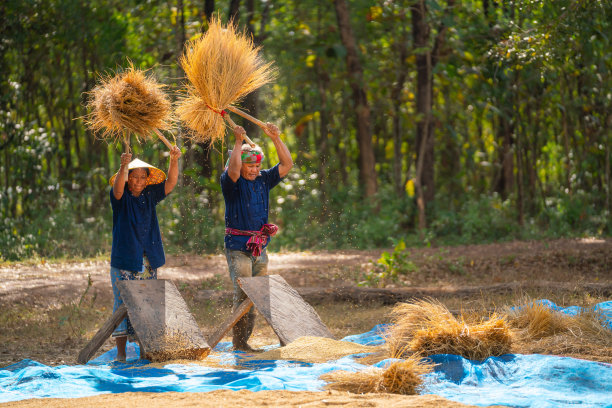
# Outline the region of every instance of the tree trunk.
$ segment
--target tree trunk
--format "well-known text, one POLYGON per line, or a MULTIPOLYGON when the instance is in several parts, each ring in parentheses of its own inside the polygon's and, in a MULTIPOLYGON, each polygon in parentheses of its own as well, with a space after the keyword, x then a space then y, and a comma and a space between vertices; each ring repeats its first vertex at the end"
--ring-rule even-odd
POLYGON ((321 61, 319 58, 316 63, 317 86, 320 106, 319 109, 319 134, 317 150, 319 157, 318 177, 319 187, 321 193, 322 213, 321 215, 324 219, 327 215, 327 179, 326 175, 328 167, 328 161, 330 156, 329 151, 330 149, 328 141, 329 127, 329 114, 330 110, 328 104, 327 89, 329 89, 330 78, 327 72, 321 65, 321 61))
POLYGON ((418 116, 416 137, 417 161, 415 184, 417 199, 418 221, 418 227, 421 232, 426 228, 426 205, 432 196, 433 188, 433 143, 430 143, 430 118, 432 102, 431 53, 429 46, 429 39, 430 29, 426 21, 427 13, 425 0, 421 0, 411 7, 414 45, 419 51, 416 55, 417 81, 416 88, 417 92, 416 99, 416 107, 418 116))
MULTIPOLYGON (((184 4, 183 0, 177 0, 177 15, 175 31, 176 49, 177 55, 183 55, 185 41, 186 41, 184 9, 184 4)), ((183 185, 187 180, 187 176, 183 170, 189 168, 194 159, 194 152, 192 148, 190 139, 186 139, 184 142, 186 152, 179 164, 180 169, 179 173, 180 175, 178 181, 179 185, 183 185)), ((182 124, 178 124, 178 128, 177 145, 181 146, 183 130, 182 124)), ((177 64, 177 78, 181 78, 185 75, 179 63, 177 64)))
MULTIPOLYGON (((421 231, 426 227, 426 206, 435 199, 434 170, 434 152, 433 123, 431 116, 433 105, 433 69, 441 55, 447 28, 442 17, 434 43, 433 50, 430 50, 430 29, 427 19, 427 6, 425 0, 421 0, 411 6, 412 23, 414 47, 418 50, 416 54, 417 80, 417 113, 419 118, 417 125, 416 145, 418 154, 417 161, 417 171, 415 185, 417 196, 417 205, 419 217, 418 226, 421 231)), ((448 0, 445 14, 447 17, 454 4, 454 0, 448 0)))
POLYGON ((402 34, 397 43, 398 53, 398 66, 395 83, 391 92, 391 99, 393 106, 392 131, 393 137, 394 154, 393 173, 394 185, 396 193, 399 198, 403 197, 405 193, 402 168, 403 156, 401 150, 403 140, 402 139, 401 117, 400 108, 404 101, 401 97, 404 86, 407 76, 408 67, 406 62, 408 51, 408 41, 404 24, 402 24, 402 34))
POLYGON ((213 16, 214 11, 215 7, 215 1, 213 0, 205 0, 204 3, 204 13, 206 21, 210 21, 213 16))
POLYGON ((610 167, 610 150, 609 145, 610 144, 606 143, 605 148, 605 207, 608 211, 609 214, 612 209, 611 206, 610 192, 611 184, 610 175, 611 171, 610 167))
MULTIPOLYGON (((244 109, 253 117, 259 118, 259 93, 257 89, 246 96, 242 105, 244 109)), ((246 26, 247 32, 251 34, 255 46, 260 44, 254 30, 252 23, 255 12, 255 5, 253 0, 247 0, 246 4, 247 8, 247 21, 246 26)), ((243 120, 242 124, 250 138, 258 137, 260 133, 260 130, 258 126, 252 122, 247 120, 243 120)), ((236 13, 236 18, 239 16, 236 13)))
POLYGON ((240 4, 240 0, 231 0, 230 3, 228 13, 229 20, 232 21, 232 20, 237 23, 240 17, 240 7, 239 9, 240 4))
POLYGON ((512 133, 513 131, 507 119, 501 115, 498 115, 497 136, 498 142, 501 146, 499 153, 499 158, 501 165, 500 174, 494 190, 499 193, 504 200, 508 198, 513 189, 514 173, 514 151, 512 133))
POLYGON ((521 129, 519 128, 516 135, 516 155, 517 171, 516 175, 517 179, 517 221, 519 225, 523 225, 524 221, 524 199, 523 176, 523 167, 524 161, 522 157, 522 138, 521 129))
POLYGON ((345 0, 334 0, 338 25, 342 42, 346 50, 346 60, 349 80, 353 95, 353 103, 356 116, 356 120, 357 136, 359 148, 359 178, 364 187, 364 191, 366 198, 376 194, 378 188, 375 167, 375 158, 372 143, 372 137, 370 125, 370 109, 364 87, 363 71, 358 56, 356 43, 350 23, 348 7, 345 0))

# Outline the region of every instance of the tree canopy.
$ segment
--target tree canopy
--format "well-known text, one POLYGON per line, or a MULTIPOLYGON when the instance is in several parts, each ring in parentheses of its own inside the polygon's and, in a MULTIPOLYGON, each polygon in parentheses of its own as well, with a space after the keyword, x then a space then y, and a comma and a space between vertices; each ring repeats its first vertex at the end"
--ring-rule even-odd
MULTIPOLYGON (((167 87, 174 102, 185 90, 185 78, 178 62, 187 41, 203 34, 213 13, 244 28, 262 48, 262 56, 280 70, 276 80, 248 96, 242 106, 259 119, 278 124, 297 166, 273 193, 270 219, 281 227, 277 249, 388 247, 403 239, 426 245, 436 241, 467 242, 563 235, 603 235, 610 234, 612 110, 612 48, 611 44, 612 6, 609 1, 454 0, 212 1, 149 1, 6 0, 0 6, 0 180, 0 259, 90 255, 109 251, 111 227, 108 178, 117 171, 122 145, 99 140, 84 124, 87 96, 102 76, 125 70, 131 65, 147 71, 167 87)), ((213 145, 189 140, 184 125, 177 123, 172 132, 183 151, 180 186, 158 209, 167 250, 212 252, 222 247, 224 207, 219 184, 231 138, 213 145)), ((135 155, 161 168, 167 167, 167 148, 159 142, 132 143, 135 155)), ((231 116, 263 147, 269 167, 277 162, 274 148, 259 129, 236 115, 231 116)))

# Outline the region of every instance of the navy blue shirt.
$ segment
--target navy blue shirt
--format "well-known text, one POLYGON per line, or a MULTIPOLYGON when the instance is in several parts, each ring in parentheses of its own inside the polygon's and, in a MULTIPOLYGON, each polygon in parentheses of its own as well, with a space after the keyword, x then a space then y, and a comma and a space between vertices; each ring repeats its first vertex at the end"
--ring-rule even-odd
POLYGON ((110 200, 113 213, 113 220, 111 262, 111 266, 119 269, 133 271, 141 271, 143 264, 143 254, 146 254, 152 268, 155 269, 165 264, 165 258, 159 225, 156 213, 156 205, 166 197, 165 182, 147 186, 138 197, 133 196, 126 185, 121 199, 116 200, 111 187, 110 194, 110 200))
MULTIPOLYGON (((279 170, 279 163, 272 168, 260 171, 260 175, 253 181, 247 180, 240 176, 236 182, 231 181, 226 169, 220 177, 221 186, 225 204, 225 226, 231 228, 249 231, 259 231, 264 224, 268 223, 269 201, 269 191, 281 181, 279 170)), ((225 248, 233 250, 239 250, 247 252, 246 243, 251 236, 245 236, 225 235, 225 248)))

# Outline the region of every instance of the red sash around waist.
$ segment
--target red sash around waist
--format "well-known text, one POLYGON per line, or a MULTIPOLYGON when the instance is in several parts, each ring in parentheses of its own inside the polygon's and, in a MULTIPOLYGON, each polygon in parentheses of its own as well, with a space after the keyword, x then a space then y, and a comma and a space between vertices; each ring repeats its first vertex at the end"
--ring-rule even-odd
POLYGON ((260 256, 264 246, 266 245, 268 238, 274 236, 278 230, 278 226, 274 224, 264 224, 259 231, 247 231, 230 228, 225 229, 225 235, 231 235, 250 236, 250 237, 246 244, 247 249, 251 252, 253 256, 260 256))

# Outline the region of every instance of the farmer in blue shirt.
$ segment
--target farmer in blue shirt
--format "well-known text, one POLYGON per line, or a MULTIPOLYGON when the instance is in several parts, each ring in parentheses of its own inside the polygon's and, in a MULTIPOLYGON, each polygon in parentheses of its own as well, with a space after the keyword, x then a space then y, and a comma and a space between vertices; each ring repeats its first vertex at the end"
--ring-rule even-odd
MULTIPOLYGON (((138 159, 131 160, 132 156, 129 152, 121 154, 121 165, 119 170, 110 180, 111 185, 110 198, 113 214, 111 269, 110 273, 114 297, 113 313, 123 304, 117 285, 118 280, 157 279, 157 269, 166 263, 156 211, 156 205, 166 197, 176 186, 178 179, 178 161, 182 151, 175 145, 170 151, 170 161, 167 180, 165 174, 160 170, 138 159)), ((113 332, 117 347, 117 360, 125 361, 127 336, 135 334, 129 321, 126 317, 113 332)))
MULTIPOLYGON (((269 191, 285 177, 293 166, 291 155, 285 144, 281 141, 278 127, 268 122, 263 131, 271 138, 281 162, 269 169, 261 170, 261 164, 264 155, 260 147, 241 143, 246 132, 242 127, 236 126, 233 130, 236 137, 234 148, 230 153, 227 167, 220 179, 225 205, 225 222, 226 226, 225 239, 225 250, 229 271, 234 287, 233 305, 235 310, 247 297, 238 284, 237 278, 267 275, 267 260, 266 247, 271 237, 278 229, 276 225, 268 223, 269 201, 269 191)), ((253 331, 255 319, 254 308, 237 322, 233 329, 233 349, 254 352, 247 342, 253 331)))

